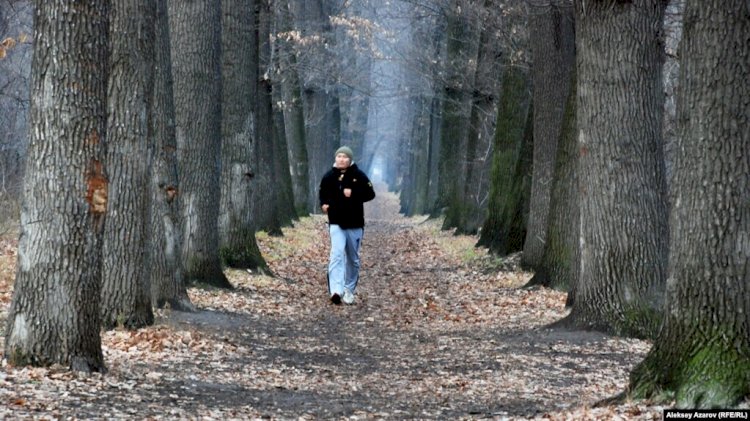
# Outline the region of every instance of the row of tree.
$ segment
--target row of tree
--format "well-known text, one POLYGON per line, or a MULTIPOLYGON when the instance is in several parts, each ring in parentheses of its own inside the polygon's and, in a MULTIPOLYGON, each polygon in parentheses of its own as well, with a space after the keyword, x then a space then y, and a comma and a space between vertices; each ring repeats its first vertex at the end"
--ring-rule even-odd
POLYGON ((479 244, 505 243, 495 250, 514 250, 507 244, 514 239, 515 219, 526 219, 522 262, 536 272, 532 282, 568 290, 571 312, 558 326, 599 330, 615 334, 654 339, 654 347, 643 362, 634 369, 626 397, 675 400, 680 407, 726 407, 736 405, 749 395, 750 312, 750 242, 750 131, 746 130, 750 108, 748 100, 750 11, 745 1, 703 2, 687 0, 684 5, 684 31, 679 54, 680 75, 677 96, 676 136, 672 144, 665 143, 663 70, 665 65, 664 26, 667 2, 636 1, 628 2, 530 2, 529 29, 532 56, 533 110, 531 122, 518 115, 519 100, 500 107, 495 155, 494 176, 502 172, 499 183, 492 186, 492 203, 482 236, 479 244), (529 201, 523 193, 524 183, 514 165, 526 168, 523 142, 533 137, 533 167, 529 201), (511 149, 503 139, 514 134, 516 140, 511 149))
POLYGON ((341 139, 353 147, 362 167, 400 192, 403 213, 445 214, 444 227, 479 234, 479 244, 500 255, 523 250, 523 264, 536 272, 533 282, 569 291, 570 314, 560 325, 655 339, 654 350, 633 373, 629 393, 635 397, 676 396, 681 406, 731 405, 749 392, 748 267, 750 253, 748 117, 748 10, 742 0, 723 2, 676 1, 462 0, 376 2, 233 0, 195 2, 115 0, 110 4, 36 4, 28 151, 18 273, 5 351, 12 363, 63 363, 79 369, 102 369, 97 327, 121 324, 133 328, 152 322, 152 305, 189 309, 185 281, 229 287, 221 267, 265 268, 254 238, 259 228, 275 234, 296 216, 314 210, 317 184, 341 139), (684 21, 675 130, 663 92, 671 90, 675 48, 662 35, 676 27, 666 11, 675 9, 684 21))
POLYGON ((395 181, 405 213, 444 213, 444 227, 460 233, 480 231, 479 244, 502 256, 522 249, 522 264, 536 273, 531 282, 569 291, 570 315, 556 325, 656 340, 651 354, 632 372, 630 397, 675 398, 684 407, 731 406, 748 395, 750 388, 747 365, 750 361, 749 281, 750 163, 747 90, 750 17, 746 2, 648 1, 567 1, 533 0, 525 3, 526 34, 511 30, 516 19, 512 2, 501 2, 508 10, 500 17, 486 13, 489 3, 476 1, 447 1, 428 27, 413 24, 416 47, 442 59, 420 94, 409 98, 402 155, 400 179, 395 181), (491 44, 501 38, 502 28, 509 30, 518 43, 491 44), (679 68, 676 115, 673 106, 675 68, 679 68), (678 56, 673 44, 684 22, 685 29, 678 56), (484 67, 494 69, 490 83, 482 76, 484 67), (531 66, 526 68, 523 52, 528 51, 531 66), (495 139, 492 145, 485 144, 488 132, 495 139))
POLYGON ((99 327, 137 328, 153 323, 153 306, 192 310, 185 285, 204 284, 231 289, 223 270, 225 266, 267 271, 255 238, 258 229, 280 235, 281 227, 316 207, 317 181, 328 167, 343 130, 350 140, 363 137, 362 116, 368 116, 362 98, 353 94, 357 75, 349 76, 349 95, 345 104, 326 70, 337 69, 343 54, 329 51, 328 43, 350 41, 350 51, 368 43, 339 28, 356 23, 344 15, 335 21, 332 2, 248 0, 200 1, 114 0, 110 2, 34 2, 33 61, 30 65, 29 140, 24 146, 25 167, 18 268, 8 324, 5 354, 12 364, 63 364, 78 370, 103 370, 99 327), (340 109, 346 107, 359 121, 343 125, 340 109))

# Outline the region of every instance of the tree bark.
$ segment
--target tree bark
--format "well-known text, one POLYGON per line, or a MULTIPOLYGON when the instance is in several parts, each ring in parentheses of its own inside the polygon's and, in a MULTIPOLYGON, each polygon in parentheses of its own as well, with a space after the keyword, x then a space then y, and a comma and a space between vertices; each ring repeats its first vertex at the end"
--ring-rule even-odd
POLYGON ((223 272, 219 254, 218 216, 215 208, 220 200, 220 173, 221 141, 221 68, 220 63, 221 41, 221 6, 219 2, 207 0, 184 1, 170 0, 169 5, 169 19, 171 34, 171 54, 173 70, 177 146, 182 189, 182 217, 184 238, 182 253, 186 277, 189 282, 206 284, 223 288, 232 288, 223 272))
POLYGON ((107 162, 109 177, 109 189, 108 216, 104 227, 102 288, 100 306, 102 325, 107 329, 119 326, 135 329, 153 324, 154 316, 151 308, 149 279, 145 270, 151 266, 146 251, 150 216, 148 191, 151 161, 151 138, 148 125, 152 104, 150 95, 153 89, 154 59, 154 3, 146 0, 113 0, 110 15, 110 61, 108 89, 107 162))
POLYGON ((631 397, 675 400, 677 408, 731 408, 745 400, 750 389, 750 337, 747 330, 750 325, 750 269, 748 262, 750 246, 750 94, 748 58, 750 54, 750 16, 747 2, 740 0, 702 2, 688 0, 685 9, 685 30, 681 49, 681 77, 677 108, 678 132, 671 192, 673 206, 670 215, 671 242, 664 323, 650 353, 632 372, 629 389, 631 397))
POLYGON ((17 271, 5 340, 5 355, 10 364, 17 366, 29 364, 43 366, 61 364, 77 371, 105 371, 99 331, 101 323, 98 302, 101 290, 102 235, 107 205, 108 182, 104 165, 104 136, 106 132, 107 61, 109 2, 96 1, 66 2, 48 2, 36 1, 34 48, 32 70, 30 142, 24 181, 24 203, 22 209, 17 271))
MULTIPOLYGON (((297 18, 305 36, 317 40, 308 46, 306 54, 299 55, 301 59, 299 63, 304 71, 299 75, 302 79, 304 117, 306 130, 305 135, 308 160, 308 201, 310 212, 320 212, 318 205, 318 187, 323 176, 331 167, 335 150, 340 146, 340 121, 338 109, 338 99, 330 79, 334 73, 332 66, 335 62, 330 51, 335 48, 335 40, 332 36, 332 29, 324 0, 307 0, 297 5, 301 11, 297 18)), ((355 156, 355 161, 360 158, 355 156)))
MULTIPOLYGON (((288 149, 283 111, 280 105, 282 101, 280 87, 272 85, 272 90, 271 94, 272 104, 272 114, 274 133, 273 140, 275 163, 275 169, 277 176, 277 185, 279 190, 278 207, 281 226, 288 227, 294 226, 292 222, 299 219, 294 205, 294 195, 291 176, 288 149)), ((274 68, 278 67, 274 64, 274 68)))
POLYGON ((257 42, 255 23, 255 12, 256 2, 252 0, 222 0, 222 89, 221 206, 219 214, 220 254, 223 264, 234 268, 267 270, 266 264, 258 247, 255 233, 256 229, 252 212, 253 191, 257 186, 254 131, 256 127, 254 107, 253 86, 256 82, 250 69, 258 66, 257 57, 252 48, 257 42))
POLYGON ((574 14, 572 4, 561 2, 554 5, 547 1, 530 6, 529 25, 531 52, 533 60, 532 75, 534 94, 534 137, 533 172, 527 229, 521 263, 526 267, 535 269, 541 264, 546 244, 551 192, 557 148, 561 132, 572 72, 575 62, 574 14))
POLYGON ((477 246, 487 247, 492 254, 505 255, 522 249, 525 232, 525 217, 530 187, 530 176, 533 122, 532 101, 530 89, 530 78, 527 71, 508 64, 505 69, 495 132, 488 213, 483 225, 477 246))
POLYGON ((294 195, 294 205, 298 216, 306 216, 315 203, 308 203, 310 196, 309 192, 310 184, 308 170, 308 157, 305 133, 305 125, 299 74, 293 42, 294 38, 291 13, 289 6, 289 1, 276 1, 276 21, 278 29, 276 42, 278 50, 279 72, 280 79, 279 86, 281 93, 284 115, 285 136, 287 140, 293 191, 294 195))
POLYGON ((669 236, 668 230, 665 174, 661 135, 663 100, 661 85, 661 69, 664 53, 659 36, 665 3, 639 0, 632 2, 600 2, 577 4, 578 110, 578 147, 580 175, 581 223, 579 242, 581 248, 580 273, 571 314, 562 324, 603 331, 625 336, 654 337, 661 318, 669 236))
POLYGON ((258 65, 259 71, 256 85, 255 110, 256 114, 257 148, 258 172, 257 176, 258 194, 254 204, 255 208, 254 214, 257 222, 256 229, 268 232, 271 235, 282 235, 279 207, 280 193, 277 183, 277 165, 274 147, 274 126, 272 104, 272 88, 270 76, 272 69, 270 37, 271 20, 272 16, 269 0, 258 0, 258 13, 257 17, 258 27, 258 65))
POLYGON ((445 217, 442 228, 449 229, 458 227, 462 216, 464 184, 462 178, 464 172, 466 156, 466 148, 471 110, 471 93, 474 88, 474 79, 479 40, 479 32, 474 26, 467 10, 455 2, 447 19, 447 74, 443 105, 440 147, 439 199, 433 215, 445 209, 445 217))
POLYGON ((151 126, 149 131, 154 140, 154 152, 151 182, 151 208, 150 217, 151 231, 149 239, 151 297, 153 307, 162 308, 168 305, 171 309, 191 312, 194 308, 187 293, 180 250, 183 238, 182 225, 179 219, 181 201, 177 166, 174 103, 167 4, 167 0, 156 0, 154 86, 152 93, 151 126))
POLYGON ((577 283, 580 256, 579 251, 580 216, 578 194, 577 154, 576 95, 576 80, 574 72, 564 116, 561 137, 558 146, 550 203, 550 213, 548 219, 547 237, 543 257, 528 285, 540 285, 558 290, 569 292, 567 305, 572 305, 574 294, 570 293, 577 283))
MULTIPOLYGON (((494 36, 498 29, 488 17, 481 21, 478 57, 471 103, 471 114, 466 145, 466 162, 464 176, 464 188, 460 220, 455 233, 475 235, 483 223, 488 203, 489 182, 491 167, 493 139, 497 113, 497 99, 502 81, 498 68, 502 68, 502 63, 498 59, 502 54, 494 36)), ((484 8, 492 7, 490 2, 485 2, 484 8)))

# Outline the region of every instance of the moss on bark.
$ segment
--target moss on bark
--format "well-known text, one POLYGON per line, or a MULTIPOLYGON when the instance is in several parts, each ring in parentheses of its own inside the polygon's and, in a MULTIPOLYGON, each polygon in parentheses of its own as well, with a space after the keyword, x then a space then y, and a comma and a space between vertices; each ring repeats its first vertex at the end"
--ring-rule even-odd
POLYGON ((709 339, 701 338, 701 345, 688 338, 687 343, 676 344, 668 349, 658 346, 632 371, 628 393, 630 399, 647 399, 661 403, 676 401, 676 407, 681 408, 713 409, 735 407, 750 394, 750 350, 727 340, 725 335, 719 335, 709 339))

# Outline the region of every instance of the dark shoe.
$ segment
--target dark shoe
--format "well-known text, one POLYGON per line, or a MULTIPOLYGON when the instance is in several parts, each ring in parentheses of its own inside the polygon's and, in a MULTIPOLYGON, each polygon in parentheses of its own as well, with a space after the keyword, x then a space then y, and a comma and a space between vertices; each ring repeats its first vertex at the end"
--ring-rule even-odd
POLYGON ((341 297, 338 293, 334 293, 330 298, 332 303, 337 305, 340 304, 341 304, 341 297))

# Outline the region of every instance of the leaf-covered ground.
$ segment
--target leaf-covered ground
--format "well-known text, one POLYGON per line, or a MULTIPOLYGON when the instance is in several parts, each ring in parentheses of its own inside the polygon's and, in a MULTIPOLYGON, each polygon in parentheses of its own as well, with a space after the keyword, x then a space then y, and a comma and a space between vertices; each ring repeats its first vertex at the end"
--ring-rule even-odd
MULTIPOLYGON (((512 258, 501 262, 473 248, 475 238, 440 232, 438 222, 398 216, 396 197, 383 192, 367 209, 368 220, 362 252, 363 269, 356 304, 335 306, 328 302, 325 275, 328 252, 328 237, 323 216, 304 218, 278 238, 259 235, 259 242, 276 277, 272 278, 237 270, 226 271, 236 289, 232 291, 190 289, 191 298, 200 310, 194 313, 158 311, 156 325, 139 331, 114 330, 102 333, 108 373, 83 375, 60 368, 12 368, 3 360, 0 370, 0 418, 69 419, 426 419, 661 419, 663 407, 632 403, 614 407, 592 408, 593 403, 624 390, 630 368, 644 357, 650 343, 586 332, 551 331, 544 326, 566 315, 564 294, 544 289, 521 290, 530 275, 516 270, 512 258)), ((11 295, 16 253, 15 240, 0 241, 0 321, 4 327, 11 295)))

